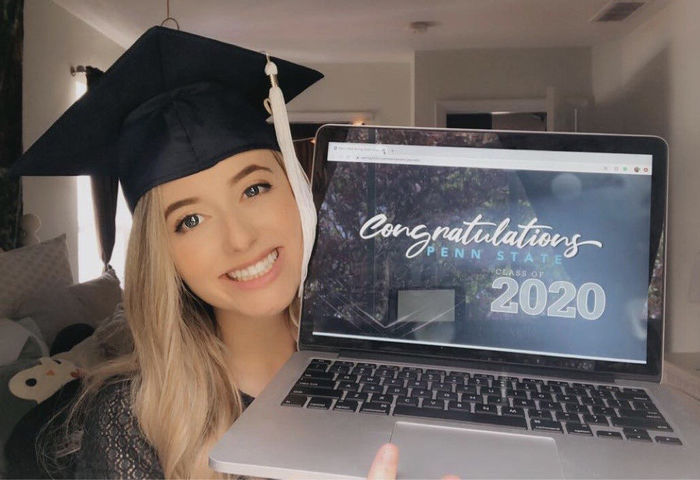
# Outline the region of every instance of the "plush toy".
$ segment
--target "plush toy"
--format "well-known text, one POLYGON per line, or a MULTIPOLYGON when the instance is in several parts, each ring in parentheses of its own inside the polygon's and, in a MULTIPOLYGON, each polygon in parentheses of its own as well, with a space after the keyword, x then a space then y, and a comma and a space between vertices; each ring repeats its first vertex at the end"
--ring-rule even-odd
POLYGON ((55 357, 41 357, 39 360, 40 364, 24 370, 15 374, 10 380, 8 385, 11 393, 17 397, 22 399, 33 400, 40 403, 52 396, 55 393, 64 385, 70 381, 80 377, 82 374, 81 370, 71 361, 55 357))

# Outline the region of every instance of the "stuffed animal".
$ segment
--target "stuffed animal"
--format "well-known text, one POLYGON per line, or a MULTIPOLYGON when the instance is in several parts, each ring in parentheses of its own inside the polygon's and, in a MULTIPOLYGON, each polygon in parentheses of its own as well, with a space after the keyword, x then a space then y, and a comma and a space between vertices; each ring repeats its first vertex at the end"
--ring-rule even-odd
POLYGON ((65 359, 54 357, 41 357, 39 360, 40 364, 24 370, 15 374, 10 380, 8 384, 11 393, 17 397, 22 399, 33 400, 40 403, 52 396, 55 393, 64 385, 70 381, 80 377, 82 374, 81 370, 72 362, 65 359))

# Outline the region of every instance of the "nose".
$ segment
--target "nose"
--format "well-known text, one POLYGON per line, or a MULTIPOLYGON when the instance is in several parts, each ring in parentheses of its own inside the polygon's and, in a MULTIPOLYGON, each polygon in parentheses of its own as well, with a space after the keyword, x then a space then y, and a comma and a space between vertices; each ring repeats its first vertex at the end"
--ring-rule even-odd
POLYGON ((224 231, 222 237, 224 251, 229 252, 239 252, 248 250, 253 246, 257 239, 257 230, 254 222, 250 219, 240 215, 229 214, 224 221, 224 231))

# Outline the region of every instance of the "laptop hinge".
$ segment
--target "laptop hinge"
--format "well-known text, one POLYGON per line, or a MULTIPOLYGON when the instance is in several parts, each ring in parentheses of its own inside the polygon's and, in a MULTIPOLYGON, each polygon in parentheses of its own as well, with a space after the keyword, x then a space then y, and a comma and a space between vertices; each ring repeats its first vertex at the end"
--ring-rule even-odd
POLYGON ((445 368, 453 367, 457 368, 487 370, 496 374, 507 373, 569 378, 570 379, 610 383, 614 383, 616 377, 612 374, 608 373, 541 367, 517 364, 510 364, 473 361, 474 360, 451 359, 391 353, 387 354, 379 352, 364 352, 349 350, 338 350, 339 358, 344 358, 364 360, 368 359, 393 363, 407 363, 427 365, 445 368))

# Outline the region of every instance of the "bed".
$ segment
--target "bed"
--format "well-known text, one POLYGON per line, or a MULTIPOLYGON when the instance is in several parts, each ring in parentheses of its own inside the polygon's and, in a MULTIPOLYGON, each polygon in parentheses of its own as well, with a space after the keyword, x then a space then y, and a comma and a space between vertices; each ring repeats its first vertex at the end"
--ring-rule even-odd
POLYGON ((0 404, 3 410, 0 421, 0 477, 7 478, 13 471, 4 452, 13 450, 9 442, 28 433, 16 431, 19 427, 26 429, 26 420, 37 415, 65 385, 81 376, 85 369, 116 355, 128 348, 128 335, 125 335, 120 281, 111 269, 99 277, 86 282, 74 283, 69 261, 65 234, 42 242, 36 237, 36 229, 40 223, 34 215, 24 215, 23 224, 26 233, 23 247, 5 252, 0 251, 0 404))

